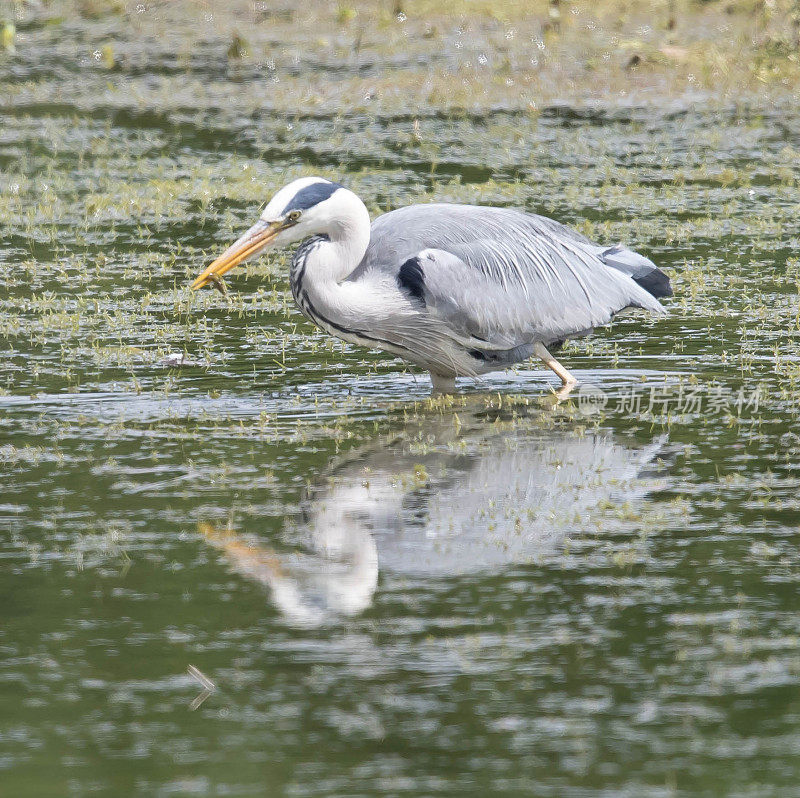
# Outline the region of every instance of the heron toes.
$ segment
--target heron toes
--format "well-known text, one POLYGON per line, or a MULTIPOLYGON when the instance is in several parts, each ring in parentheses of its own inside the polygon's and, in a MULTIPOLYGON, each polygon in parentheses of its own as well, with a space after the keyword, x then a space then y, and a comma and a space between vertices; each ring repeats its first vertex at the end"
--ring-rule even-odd
POLYGON ((564 382, 561 387, 554 391, 554 394, 559 402, 566 400, 579 383, 578 380, 573 377, 569 380, 564 382))
MULTIPOLYGON (((431 396, 454 394, 456 390, 455 378, 431 373, 431 396)), ((573 390, 579 385, 579 381, 571 374, 567 371, 568 378, 564 380, 560 388, 553 390, 553 394, 558 403, 567 399, 573 390)))

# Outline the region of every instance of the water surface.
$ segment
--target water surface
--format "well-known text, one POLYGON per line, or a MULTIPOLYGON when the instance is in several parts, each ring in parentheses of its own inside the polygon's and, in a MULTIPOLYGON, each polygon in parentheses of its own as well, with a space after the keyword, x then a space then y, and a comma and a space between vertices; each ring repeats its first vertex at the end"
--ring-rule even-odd
MULTIPOLYGON (((18 56, 0 63, 6 98, 0 108, 0 259, 0 449, 3 489, 0 498, 0 783, 7 794, 564 795, 789 795, 800 781, 800 685, 799 324, 800 117, 791 107, 623 104, 589 112, 555 104, 538 110, 487 107, 455 116, 442 108, 284 112, 257 100, 260 72, 230 66, 218 41, 181 62, 158 40, 109 75, 46 26, 29 25, 18 56), (677 292, 663 321, 633 316, 568 347, 563 360, 588 386, 572 402, 553 402, 553 377, 532 364, 470 384, 455 402, 427 402, 428 382, 397 361, 332 340, 308 325, 291 306, 284 253, 232 275, 230 302, 214 292, 188 293, 186 280, 257 216, 259 204, 284 182, 309 172, 335 178, 358 191, 372 212, 430 199, 519 206, 556 217, 605 242, 633 243, 671 274, 677 292), (229 100, 240 88, 254 106, 244 115, 229 100), (191 665, 215 685, 206 697, 191 665)), ((346 55, 294 64, 294 77, 332 81, 368 68, 346 55)), ((76 25, 93 47, 104 21, 76 25)), ((374 79, 392 77, 380 61, 374 79)))

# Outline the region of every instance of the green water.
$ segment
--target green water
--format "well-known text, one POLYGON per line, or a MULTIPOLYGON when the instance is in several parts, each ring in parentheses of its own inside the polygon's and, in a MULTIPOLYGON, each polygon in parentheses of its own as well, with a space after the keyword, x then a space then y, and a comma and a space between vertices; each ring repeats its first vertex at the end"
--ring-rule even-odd
MULTIPOLYGON (((454 115, 436 109, 284 111, 257 97, 262 71, 227 65, 221 44, 198 50, 184 63, 156 40, 110 74, 97 65, 92 32, 105 21, 71 27, 74 48, 51 26, 21 25, 17 54, 0 60, 0 352, 0 795, 384 795, 800 795, 800 431, 800 320, 800 116, 789 106, 709 107, 701 100, 600 108, 490 109, 454 115), (565 349, 563 361, 586 384, 573 401, 553 406, 553 376, 532 364, 470 383, 456 402, 427 402, 428 381, 394 360, 329 339, 298 316, 288 295, 286 252, 230 275, 230 302, 212 290, 190 295, 186 280, 257 216, 259 205, 288 180, 309 172, 335 178, 359 192, 373 213, 428 199, 520 206, 568 222, 601 241, 633 243, 671 274, 676 292, 666 320, 631 317, 565 349), (244 113, 231 100, 241 91, 251 100, 244 113), (214 683, 208 696, 190 666, 214 683)), ((325 81, 365 68, 348 55, 323 63, 300 58, 292 76, 325 81)), ((371 66, 376 82, 392 75, 371 66)))

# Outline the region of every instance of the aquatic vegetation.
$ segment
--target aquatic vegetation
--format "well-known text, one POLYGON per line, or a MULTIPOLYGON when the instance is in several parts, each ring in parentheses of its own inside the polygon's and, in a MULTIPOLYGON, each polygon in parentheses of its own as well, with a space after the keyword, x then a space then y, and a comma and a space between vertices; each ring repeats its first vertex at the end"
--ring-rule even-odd
POLYGON ((11 54, 16 52, 15 42, 16 38, 16 26, 10 22, 3 22, 2 27, 0 27, 0 47, 7 52, 11 54))
POLYGON ((518 795, 536 783, 543 793, 792 793, 798 783, 796 726, 800 420, 800 158, 796 142, 798 73, 791 4, 512 2, 295 3, 49 3, 18 3, 0 25, 0 259, 0 462, 4 621, 0 630, 0 772, 8 794, 80 792, 518 795), (527 366, 486 378, 457 396, 429 397, 427 383, 402 365, 318 333, 292 307, 286 253, 243 267, 220 292, 190 293, 190 277, 250 222, 252 210, 290 179, 314 173, 343 182, 365 199, 372 215, 411 202, 442 201, 513 205, 558 218, 600 241, 633 243, 671 274, 676 291, 667 320, 624 318, 591 339, 568 342, 562 358, 585 384, 564 402, 547 374, 527 366), (338 578, 369 549, 373 536, 379 572, 350 605, 338 578), (483 535, 450 571, 455 528, 483 535), (325 616, 317 626, 298 624, 297 607, 325 616), (262 581, 234 566, 252 561, 259 551, 262 581))

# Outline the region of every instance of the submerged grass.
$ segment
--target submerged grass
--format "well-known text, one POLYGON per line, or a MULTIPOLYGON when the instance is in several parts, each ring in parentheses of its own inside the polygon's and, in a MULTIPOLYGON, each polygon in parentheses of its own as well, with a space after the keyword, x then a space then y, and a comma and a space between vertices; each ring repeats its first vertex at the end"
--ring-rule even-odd
POLYGON ((792 792, 798 782, 793 705, 797 684, 798 480, 800 393, 800 161, 796 139, 797 61, 791 4, 488 2, 245 4, 59 2, 14 5, 15 38, 0 54, 0 260, 0 473, 7 621, 0 632, 0 696, 10 695, 0 726, 4 786, 14 793, 63 791, 59 762, 77 791, 263 793, 267 760, 271 790, 295 794, 400 792, 515 796, 534 783, 554 794, 701 792, 792 792), (430 398, 428 382, 396 360, 350 346, 313 329, 294 309, 287 283, 289 253, 280 253, 231 273, 228 296, 188 290, 188 280, 251 222, 276 187, 309 173, 337 179, 360 193, 373 215, 411 202, 444 201, 516 206, 558 218, 599 241, 634 245, 670 273, 675 290, 666 319, 627 318, 565 348, 564 360, 585 385, 566 399, 555 395, 551 376, 528 365, 469 384, 459 396, 430 398), (331 598, 324 581, 352 564, 354 540, 368 550, 373 535, 380 577, 364 611, 313 630, 291 627, 287 597, 318 608, 331 598), (232 575, 197 532, 222 530, 309 579, 275 597, 242 569, 232 575), (451 517, 461 513, 486 536, 480 557, 453 556, 451 517), (190 665, 219 688, 193 714, 190 665))

